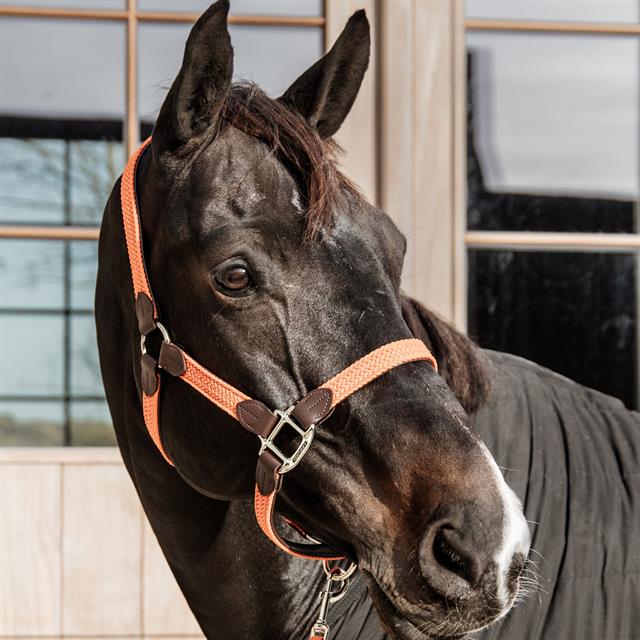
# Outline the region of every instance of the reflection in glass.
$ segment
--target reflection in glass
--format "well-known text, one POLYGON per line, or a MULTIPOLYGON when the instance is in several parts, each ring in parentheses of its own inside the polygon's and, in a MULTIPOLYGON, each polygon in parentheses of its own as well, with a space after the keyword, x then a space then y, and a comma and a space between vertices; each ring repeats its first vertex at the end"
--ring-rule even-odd
POLYGON ((62 403, 48 402, 21 402, 0 400, 0 445, 5 446, 60 446, 65 444, 64 431, 64 412, 62 403))
MULTIPOLYGON (((266 2, 262 0, 232 0, 230 14, 274 15, 317 16, 322 16, 322 0, 270 0, 266 2)), ((211 5, 211 0, 138 0, 138 8, 143 11, 165 11, 169 12, 178 11, 201 13, 211 5)))
POLYGON ((622 399, 629 408, 637 407, 637 330, 636 255, 621 253, 559 253, 471 250, 469 254, 469 276, 468 319, 469 333, 484 347, 523 356, 581 383, 622 399))
POLYGON ((104 140, 56 140, 32 138, 20 139, 1 137, 17 129, 27 130, 35 135, 59 134, 93 136, 99 137, 107 133, 104 123, 76 123, 75 128, 67 123, 63 128, 56 120, 40 120, 34 123, 26 119, 17 120, 0 117, 0 152, 3 158, 0 162, 0 222, 22 223, 96 225, 100 223, 105 203, 124 164, 124 150, 121 142, 104 140))
POLYGON ((636 0, 584 0, 580 1, 572 0, 555 0, 551 1, 537 0, 521 0, 509 2, 504 0, 466 0, 465 4, 467 17, 485 19, 526 20, 562 21, 628 23, 637 23, 640 19, 640 3, 636 0))
POLYGON ((64 316, 45 314, 32 316, 24 314, 0 314, 0 397, 7 396, 26 398, 30 396, 60 396, 64 390, 64 316))
MULTIPOLYGON (((305 28, 232 26, 230 30, 234 49, 234 75, 236 80, 253 80, 271 95, 279 95, 308 67, 323 54, 323 32, 321 28, 305 28)), ((140 96, 139 100, 141 119, 150 122, 154 122, 166 94, 180 67, 185 42, 190 29, 190 25, 141 24, 139 34, 140 58, 140 96)))
POLYGON ((487 186, 491 191, 598 198, 632 201, 640 196, 640 38, 597 35, 574 35, 473 32, 467 34, 467 46, 472 55, 472 90, 474 102, 476 142, 487 186))
POLYGON ((69 242, 69 253, 70 267, 69 280, 70 290, 69 295, 71 309, 78 310, 93 311, 96 278, 97 274, 97 256, 98 246, 96 242, 82 241, 69 242))
POLYGON ((94 316, 84 315, 82 316, 72 316, 70 323, 71 342, 70 363, 70 393, 73 397, 92 396, 102 396, 103 389, 96 344, 96 334, 94 316))
POLYGON ((70 409, 70 418, 71 446, 115 446, 116 442, 115 435, 106 401, 95 402, 72 402, 70 409))
POLYGON ((64 305, 64 265, 64 244, 58 241, 10 240, 1 240, 0 245, 0 308, 5 309, 62 309, 64 305))

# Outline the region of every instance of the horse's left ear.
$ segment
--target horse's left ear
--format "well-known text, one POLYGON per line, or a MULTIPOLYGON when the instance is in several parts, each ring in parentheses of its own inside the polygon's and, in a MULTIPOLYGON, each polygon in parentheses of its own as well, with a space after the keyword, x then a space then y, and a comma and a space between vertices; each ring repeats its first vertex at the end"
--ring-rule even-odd
POLYGON ((364 10, 359 10, 351 16, 343 31, 329 52, 299 77, 279 99, 284 104, 301 115, 312 126, 316 129, 322 138, 327 138, 335 134, 348 114, 355 100, 369 62, 370 50, 370 26, 364 10))

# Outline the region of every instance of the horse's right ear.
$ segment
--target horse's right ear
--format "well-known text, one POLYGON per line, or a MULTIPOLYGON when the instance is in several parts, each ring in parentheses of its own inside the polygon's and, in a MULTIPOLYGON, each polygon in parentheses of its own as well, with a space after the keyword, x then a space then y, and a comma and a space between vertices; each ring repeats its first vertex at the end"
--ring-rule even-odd
POLYGON ((161 108, 153 133, 153 148, 156 155, 176 152, 193 140, 200 140, 204 134, 217 124, 220 110, 228 94, 231 84, 233 69, 233 51, 227 25, 229 0, 218 0, 206 10, 193 27, 187 40, 182 65, 161 108))

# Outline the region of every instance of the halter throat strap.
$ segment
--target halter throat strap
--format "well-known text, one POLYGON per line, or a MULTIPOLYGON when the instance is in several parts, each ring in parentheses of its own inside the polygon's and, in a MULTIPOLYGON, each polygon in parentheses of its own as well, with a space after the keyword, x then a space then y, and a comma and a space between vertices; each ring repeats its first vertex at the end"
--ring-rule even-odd
POLYGON ((321 544, 303 545, 284 540, 274 526, 275 501, 285 474, 295 468, 310 448, 316 428, 329 416, 337 404, 391 369, 409 362, 426 361, 437 371, 435 359, 422 341, 415 339, 400 340, 383 345, 356 361, 285 410, 272 410, 259 400, 253 399, 207 369, 171 340, 170 333, 159 320, 158 306, 153 296, 144 258, 141 220, 136 195, 136 169, 142 153, 151 142, 150 137, 134 153, 124 170, 121 181, 121 204, 123 224, 131 273, 134 303, 140 337, 140 376, 142 391, 142 410, 146 427, 155 445, 168 463, 172 463, 163 446, 160 435, 159 408, 161 372, 179 378, 261 440, 256 472, 255 515, 262 530, 279 549, 296 556, 313 559, 341 559, 333 550, 321 544), (290 430, 296 435, 297 445, 293 454, 286 455, 276 445, 275 438, 284 429, 290 430), (162 342, 157 358, 147 352, 147 336, 160 331, 162 342))

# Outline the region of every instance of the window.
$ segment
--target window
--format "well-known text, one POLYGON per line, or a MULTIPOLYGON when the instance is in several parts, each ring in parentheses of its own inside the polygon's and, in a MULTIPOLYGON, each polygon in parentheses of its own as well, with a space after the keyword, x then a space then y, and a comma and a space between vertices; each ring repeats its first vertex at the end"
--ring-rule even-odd
MULTIPOLYGON (((18 0, 0 5, 2 20, 0 44, 0 74, 4 85, 0 97, 0 349, 0 445, 113 445, 115 440, 100 378, 93 317, 93 296, 97 263, 97 237, 104 204, 130 153, 137 147, 140 128, 147 135, 180 63, 188 28, 210 3, 206 0, 18 0)), ((275 95, 322 54, 325 22, 322 0, 234 0, 230 22, 236 54, 236 77, 255 80, 275 95)))
POLYGON ((467 0, 468 99, 468 213, 466 238, 468 270, 468 330, 480 345, 525 356, 582 383, 622 399, 631 408, 639 407, 640 362, 638 276, 638 203, 640 199, 640 4, 634 1, 604 2, 507 3, 467 0))

